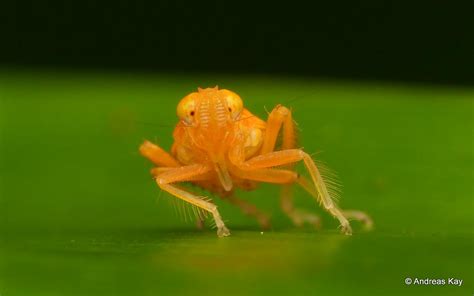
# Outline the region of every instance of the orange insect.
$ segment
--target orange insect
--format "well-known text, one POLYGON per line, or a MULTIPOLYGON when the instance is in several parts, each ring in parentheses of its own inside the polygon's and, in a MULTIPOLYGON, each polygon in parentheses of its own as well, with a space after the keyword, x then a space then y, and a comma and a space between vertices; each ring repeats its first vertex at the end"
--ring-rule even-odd
MULTIPOLYGON (((319 226, 319 217, 293 207, 290 185, 299 184, 312 196, 332 215, 339 220, 343 233, 348 235, 353 234, 348 218, 352 218, 363 221, 367 229, 372 226, 372 220, 361 211, 342 211, 337 205, 311 156, 301 149, 296 148, 294 123, 290 109, 278 104, 270 113, 266 122, 257 117, 243 107, 243 102, 237 94, 231 91, 214 87, 199 90, 184 97, 177 106, 177 114, 180 120, 176 126, 173 134, 174 138, 171 154, 149 141, 145 141, 140 148, 141 154, 156 165, 151 172, 156 182, 161 189, 211 215, 214 219, 218 237, 229 236, 230 232, 224 223, 215 204, 211 200, 196 195, 181 187, 176 183, 190 182, 212 192, 238 206, 247 214, 256 217, 262 227, 269 228, 269 217, 250 204, 237 198, 233 193, 235 188, 253 190, 260 181, 282 185, 281 207, 297 226, 307 223, 319 226), (291 165, 301 160, 310 176, 309 180, 296 172, 291 165), (281 131, 282 137, 281 147, 276 147, 277 138, 281 131)), ((202 221, 203 216, 198 214, 198 221, 202 221)))

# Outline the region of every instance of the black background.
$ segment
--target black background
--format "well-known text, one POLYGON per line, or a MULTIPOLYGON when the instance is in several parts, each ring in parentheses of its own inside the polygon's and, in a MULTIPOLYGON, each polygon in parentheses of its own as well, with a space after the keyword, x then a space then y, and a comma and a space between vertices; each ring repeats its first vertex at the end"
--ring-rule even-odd
POLYGON ((1 28, 0 65, 8 67, 56 67, 131 70, 136 71, 207 72, 277 74, 349 79, 387 80, 443 84, 471 85, 474 80, 474 1, 394 1, 368 0, 364 1, 283 1, 279 2, 207 1, 158 1, 150 2, 118 1, 113 2, 83 1, 74 4, 68 1, 1 2, 1 28))

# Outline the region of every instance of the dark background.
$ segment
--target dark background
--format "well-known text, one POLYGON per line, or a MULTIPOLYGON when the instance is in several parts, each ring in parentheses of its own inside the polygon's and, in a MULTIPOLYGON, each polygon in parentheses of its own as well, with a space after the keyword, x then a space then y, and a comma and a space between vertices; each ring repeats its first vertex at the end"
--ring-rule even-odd
POLYGON ((330 78, 384 80, 464 85, 472 84, 474 75, 474 40, 473 1, 390 1, 369 0, 365 1, 322 1, 315 3, 308 1, 262 2, 222 1, 156 1, 148 3, 129 1, 104 2, 86 1, 76 5, 68 1, 2 2, 1 7, 1 29, 0 64, 6 66, 87 68, 169 72, 203 72, 283 74, 330 78))

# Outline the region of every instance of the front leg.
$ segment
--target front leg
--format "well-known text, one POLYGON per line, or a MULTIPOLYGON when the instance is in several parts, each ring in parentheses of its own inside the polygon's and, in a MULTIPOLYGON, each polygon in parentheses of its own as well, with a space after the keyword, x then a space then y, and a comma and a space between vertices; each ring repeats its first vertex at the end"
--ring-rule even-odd
POLYGON ((210 168, 199 164, 187 166, 180 166, 180 163, 168 153, 158 146, 146 140, 140 147, 140 153, 151 161, 156 165, 161 167, 153 168, 151 172, 160 188, 170 194, 212 214, 217 227, 217 233, 219 237, 227 236, 231 234, 223 222, 216 205, 193 194, 174 185, 173 183, 188 181, 206 180, 209 176, 210 168))
POLYGON ((214 220, 217 228, 217 235, 220 237, 229 236, 230 232, 225 225, 217 209, 216 205, 197 196, 189 192, 179 188, 170 184, 164 184, 161 182, 167 182, 162 179, 157 178, 157 182, 161 189, 191 204, 207 211, 212 214, 214 220))
POLYGON ((140 147, 140 153, 159 167, 153 168, 151 172, 160 188, 168 193, 212 214, 217 227, 217 233, 219 237, 227 236, 231 234, 223 222, 216 205, 195 195, 172 184, 176 182, 191 181, 200 181, 209 179, 210 175, 210 170, 208 167, 201 165, 182 166, 176 159, 160 147, 146 140, 140 147))
POLYGON ((216 205, 172 184, 173 183, 194 180, 200 176, 206 175, 211 169, 206 166, 198 164, 185 166, 170 169, 161 173, 156 176, 156 182, 160 188, 174 196, 183 200, 191 204, 212 214, 217 228, 217 235, 220 237, 231 235, 229 231, 226 227, 217 209, 216 205))
POLYGON ((146 141, 140 146, 139 150, 142 155, 148 159, 157 166, 162 167, 177 167, 181 165, 176 159, 163 149, 157 145, 154 144, 148 141, 146 141))

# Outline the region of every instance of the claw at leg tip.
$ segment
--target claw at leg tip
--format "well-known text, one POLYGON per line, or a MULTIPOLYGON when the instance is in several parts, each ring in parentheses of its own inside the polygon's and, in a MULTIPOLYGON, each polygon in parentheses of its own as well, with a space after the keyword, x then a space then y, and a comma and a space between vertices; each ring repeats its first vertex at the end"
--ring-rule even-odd
POLYGON ((225 227, 221 227, 223 228, 218 228, 217 233, 218 237, 223 237, 230 236, 230 231, 225 227))

